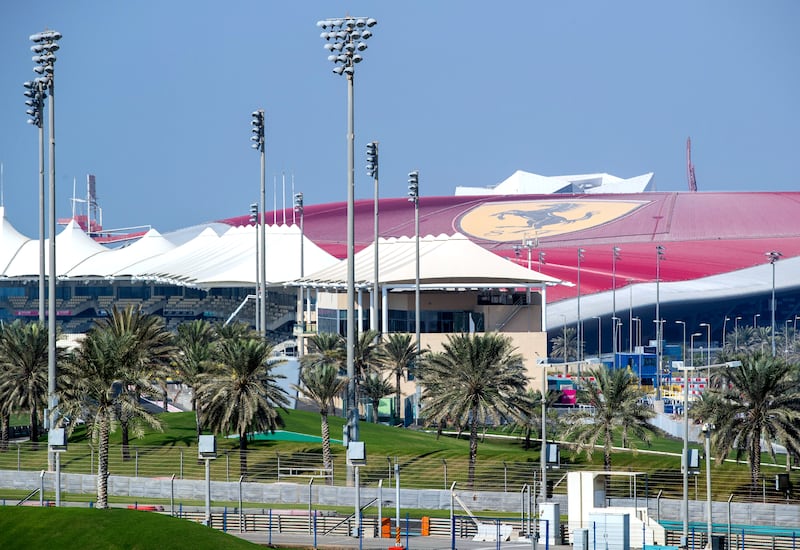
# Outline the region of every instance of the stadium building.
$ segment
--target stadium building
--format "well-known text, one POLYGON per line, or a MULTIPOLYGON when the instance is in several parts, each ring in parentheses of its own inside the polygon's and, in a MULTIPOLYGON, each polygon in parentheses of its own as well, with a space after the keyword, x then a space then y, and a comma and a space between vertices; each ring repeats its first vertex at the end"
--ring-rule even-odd
MULTIPOLYGON (((704 322, 714 348, 736 325, 772 326, 770 299, 774 289, 776 331, 794 331, 800 308, 800 192, 654 192, 652 173, 627 179, 601 174, 548 177, 519 172, 491 188, 458 188, 455 196, 419 198, 422 343, 434 346, 449 332, 501 330, 510 333, 530 362, 547 356, 548 337, 580 322, 587 354, 610 351, 631 349, 654 338, 657 307, 667 342, 682 343, 684 329, 695 333, 704 322)), ((145 312, 163 316, 170 328, 190 318, 254 321, 257 268, 256 229, 247 214, 163 235, 152 229, 127 246, 109 249, 73 220, 57 236, 57 318, 64 332, 83 332, 114 305, 140 304, 145 312)), ((266 255, 269 313, 266 327, 277 341, 304 333, 343 330, 346 308, 342 278, 346 253, 346 202, 305 206, 302 232, 296 224, 267 226, 266 255), (303 320, 298 323, 297 287, 304 288, 303 320)), ((387 331, 414 332, 414 206, 403 197, 379 200, 379 292, 374 299, 374 201, 355 201, 355 226, 359 324, 387 331)), ((0 208, 0 320, 38 316, 39 242, 18 233, 0 208)), ((291 210, 266 213, 266 220, 293 219, 291 210)))

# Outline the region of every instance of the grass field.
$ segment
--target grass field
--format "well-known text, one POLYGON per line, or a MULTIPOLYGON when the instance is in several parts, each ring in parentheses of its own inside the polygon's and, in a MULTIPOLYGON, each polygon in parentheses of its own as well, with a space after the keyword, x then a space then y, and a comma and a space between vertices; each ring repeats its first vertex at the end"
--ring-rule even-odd
POLYGON ((231 535, 192 522, 163 515, 122 509, 101 510, 82 508, 58 508, 4 507, 0 513, 0 547, 5 550, 26 549, 62 549, 79 548, 83 550, 160 550, 167 549, 215 550, 221 548, 236 550, 246 550, 259 548, 259 546, 231 535))
MULTIPOLYGON (((393 463, 399 463, 406 487, 447 489, 453 481, 465 486, 469 445, 466 437, 444 436, 437 438, 435 434, 362 422, 360 426, 361 437, 366 443, 368 461, 361 473, 362 484, 374 487, 380 479, 391 479, 393 463)), ((194 412, 161 414, 164 432, 146 432, 144 436, 131 440, 130 460, 123 460, 119 432, 112 434, 109 471, 116 475, 202 479, 204 472, 203 465, 197 461, 194 412)), ((520 439, 513 437, 494 438, 488 435, 478 446, 477 484, 486 490, 518 490, 525 483, 530 484, 540 468, 538 445, 526 451, 520 439)), ((680 468, 681 441, 667 438, 655 438, 650 448, 640 443, 641 452, 615 452, 612 456, 613 470, 647 472, 650 495, 663 488, 663 498, 678 498, 682 488, 680 468)), ((291 440, 258 440, 249 442, 247 481, 276 481, 281 464, 305 464, 321 467, 321 443, 294 436, 291 440)), ((712 466, 715 500, 726 500, 731 493, 739 495, 748 492, 749 468, 746 464, 726 463, 712 466)), ((83 427, 78 427, 71 437, 69 450, 62 455, 62 470, 66 473, 93 473, 96 468, 96 448, 92 447, 83 427)), ((212 462, 212 477, 217 480, 237 481, 240 473, 238 439, 220 438, 218 442, 218 459, 212 462)), ((46 469, 47 459, 44 444, 35 451, 27 444, 0 454, 0 469, 46 469)), ((319 414, 292 410, 284 415, 286 431, 314 436, 320 436, 319 414)), ((562 447, 562 469, 552 477, 558 478, 568 469, 602 469, 602 452, 596 451, 591 459, 562 447)), ((345 449, 340 443, 332 443, 335 460, 335 478, 338 485, 344 482, 345 449)), ((331 436, 340 436, 343 418, 330 417, 331 436)), ((764 467, 765 484, 772 485, 772 475, 784 469, 764 467)), ((704 498, 704 483, 699 483, 697 497, 704 498)), ((298 478, 297 483, 308 483, 308 478, 298 478)), ((764 456, 765 465, 772 460, 764 456)), ((564 492, 565 486, 555 492, 564 492)))

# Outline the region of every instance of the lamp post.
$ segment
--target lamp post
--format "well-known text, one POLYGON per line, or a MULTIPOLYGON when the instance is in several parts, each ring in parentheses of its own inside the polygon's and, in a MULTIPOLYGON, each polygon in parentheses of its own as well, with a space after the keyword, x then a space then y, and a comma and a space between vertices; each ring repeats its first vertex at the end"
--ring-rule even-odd
POLYGON ((757 324, 757 320, 760 316, 762 314, 758 313, 753 315, 753 328, 756 329, 758 325, 757 324))
POLYGON ((694 367, 694 338, 702 335, 701 333, 697 332, 698 333, 693 333, 690 337, 690 362, 692 367, 694 367))
POLYGON ((46 319, 45 310, 45 298, 46 294, 45 283, 45 191, 44 164, 44 102, 46 95, 48 83, 46 77, 39 77, 31 81, 24 82, 27 109, 26 113, 30 117, 27 122, 38 128, 39 150, 39 260, 39 301, 38 310, 40 323, 43 327, 46 319))
POLYGON ((617 364, 616 356, 618 351, 617 342, 617 325, 615 321, 616 317, 616 262, 619 261, 621 248, 616 246, 612 247, 612 339, 613 367, 616 368, 617 364))
POLYGON ((577 335, 577 359, 578 361, 582 360, 582 343, 583 335, 581 317, 581 264, 585 251, 583 248, 578 248, 577 251, 577 335))
POLYGON ((776 251, 770 251, 765 253, 768 260, 772 267, 772 279, 771 310, 771 336, 772 356, 776 357, 776 342, 775 338, 776 324, 776 309, 775 286, 775 263, 779 260, 783 253, 776 251))
POLYGON ((634 330, 635 346, 641 346, 641 318, 637 317, 632 317, 632 324, 635 323, 636 327, 634 330))
POLYGON ((379 285, 379 182, 379 167, 378 142, 372 141, 366 145, 366 156, 367 160, 366 173, 373 178, 374 186, 374 224, 373 283, 370 318, 370 328, 373 330, 379 330, 379 298, 380 294, 379 285))
POLYGON ((258 227, 260 234, 260 252, 259 256, 260 264, 259 269, 260 273, 257 293, 257 304, 259 309, 260 331, 262 338, 266 338, 266 264, 265 223, 266 201, 265 172, 265 113, 262 108, 251 113, 252 118, 251 122, 252 128, 251 147, 260 152, 260 201, 261 223, 258 227))
POLYGON ((784 338, 784 355, 788 355, 789 351, 789 326, 792 322, 792 319, 788 319, 785 321, 784 338))
POLYGON ((707 330, 707 364, 710 365, 711 363, 711 348, 710 344, 711 338, 711 327, 710 323, 700 323, 700 327, 705 327, 707 330))
POLYGON ((258 203, 251 203, 250 208, 250 215, 249 220, 256 230, 256 283, 255 293, 256 297, 255 320, 255 325, 256 331, 260 333, 261 329, 261 320, 259 302, 258 296, 260 287, 260 257, 259 244, 260 240, 259 235, 259 208, 258 203))
MULTIPOLYGON (((348 390, 348 416, 349 440, 358 442, 358 412, 356 404, 356 385, 354 363, 355 329, 355 274, 354 257, 355 253, 354 202, 354 79, 355 65, 362 61, 362 56, 358 53, 367 49, 366 40, 372 36, 370 29, 378 22, 372 18, 347 16, 342 18, 331 18, 318 21, 316 25, 324 30, 320 35, 326 42, 324 48, 330 52, 328 59, 336 65, 333 70, 334 74, 346 76, 347 85, 347 107, 348 115, 347 140, 347 306, 346 333, 346 354, 347 374, 349 379, 348 390)), ((348 467, 348 481, 352 480, 352 468, 348 467)))
POLYGON ((541 485, 540 489, 542 502, 546 502, 547 498, 547 453, 546 420, 546 402, 548 390, 547 364, 544 364, 542 370, 542 387, 541 391, 542 403, 541 426, 541 433, 542 439, 540 455, 541 477, 541 485))
MULTIPOLYGON (((294 193, 294 213, 299 217, 300 239, 300 246, 299 250, 300 260, 300 278, 304 278, 304 197, 302 192, 294 193)), ((296 318, 300 329, 296 332, 297 336, 297 351, 298 357, 303 357, 304 353, 304 336, 305 330, 304 307, 304 287, 299 285, 297 293, 298 297, 296 318)))
POLYGON ((656 323, 656 345, 658 380, 658 386, 656 396, 656 400, 661 400, 661 365, 662 355, 661 332, 662 327, 660 313, 660 264, 664 254, 665 247, 657 244, 656 249, 656 311, 655 315, 656 323))
POLYGON ((547 263, 546 262, 545 260, 546 252, 542 251, 538 251, 538 267, 540 272, 541 272, 543 264, 547 263))
POLYGON ((54 52, 59 49, 58 41, 63 37, 59 32, 51 30, 30 35, 29 39, 34 43, 30 50, 35 54, 32 59, 37 64, 33 70, 42 77, 49 96, 49 121, 48 125, 49 143, 49 261, 48 294, 48 384, 49 429, 55 427, 59 416, 57 399, 56 332, 56 282, 57 278, 56 261, 56 227, 55 164, 55 115, 54 66, 56 59, 54 52))
MULTIPOLYGON (((421 351, 420 324, 421 320, 420 311, 420 259, 419 236, 419 172, 415 170, 408 174, 408 200, 414 204, 415 247, 415 328, 416 342, 415 373, 421 351)), ((419 403, 421 395, 421 391, 418 380, 416 380, 415 418, 415 422, 419 423, 419 403)))
POLYGON ((735 329, 734 327, 735 342, 734 351, 738 351, 738 321, 742 319, 742 317, 737 315, 734 319, 735 329))
POLYGON ((628 279, 629 293, 629 353, 633 353, 633 289, 633 279, 628 279))
POLYGON ((685 365, 686 356, 685 352, 686 336, 686 322, 682 320, 677 320, 676 323, 682 325, 683 332, 682 345, 682 361, 685 365))
POLYGON ((601 334, 602 318, 599 316, 595 316, 592 318, 597 319, 598 323, 598 360, 602 361, 602 338, 601 340, 602 332, 601 334))
POLYGON ((709 423, 705 423, 702 428, 705 438, 706 472, 706 483, 707 499, 706 503, 707 525, 707 548, 711 548, 711 540, 713 524, 712 521, 712 505, 711 482, 711 448, 710 444, 711 438, 711 433, 715 428, 714 424, 709 423))
POLYGON ((726 337, 726 329, 727 323, 730 319, 730 317, 726 316, 724 316, 723 323, 722 335, 721 344, 721 348, 724 352, 725 349, 726 337))

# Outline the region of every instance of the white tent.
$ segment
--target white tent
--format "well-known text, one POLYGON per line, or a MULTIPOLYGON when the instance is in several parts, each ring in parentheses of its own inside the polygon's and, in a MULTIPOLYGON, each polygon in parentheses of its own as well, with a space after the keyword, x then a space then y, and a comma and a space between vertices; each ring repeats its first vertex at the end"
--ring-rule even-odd
MULTIPOLYGON (((64 276, 77 265, 94 255, 104 252, 106 249, 88 236, 73 219, 56 237, 56 272, 59 277, 64 276)), ((5 269, 4 275, 8 277, 33 277, 39 275, 39 261, 40 253, 38 240, 28 240, 19 249, 18 253, 5 269)), ((49 254, 45 253, 45 270, 49 274, 49 254)), ((45 251, 49 250, 49 238, 45 243, 45 251)))
MULTIPOLYGON (((444 285, 448 286, 525 285, 559 284, 559 280, 513 263, 475 244, 462 234, 456 233, 452 235, 426 236, 420 238, 419 249, 420 282, 427 286, 444 285)), ((416 283, 416 243, 413 237, 396 238, 379 239, 378 251, 379 261, 379 284, 386 286, 400 286, 416 283)), ((341 261, 335 265, 293 282, 295 286, 342 288, 346 285, 347 273, 347 261, 341 261)), ((374 284, 374 244, 357 253, 354 257, 356 287, 365 288, 374 284)))
POLYGON ((121 276, 128 274, 126 268, 134 264, 170 251, 175 248, 174 244, 163 236, 156 229, 151 229, 139 239, 130 245, 117 249, 108 249, 87 259, 76 266, 66 274, 70 277, 121 276))
POLYGON ((5 217, 5 208, 0 205, 0 276, 4 275, 8 266, 16 256, 18 252, 29 239, 18 232, 5 217))

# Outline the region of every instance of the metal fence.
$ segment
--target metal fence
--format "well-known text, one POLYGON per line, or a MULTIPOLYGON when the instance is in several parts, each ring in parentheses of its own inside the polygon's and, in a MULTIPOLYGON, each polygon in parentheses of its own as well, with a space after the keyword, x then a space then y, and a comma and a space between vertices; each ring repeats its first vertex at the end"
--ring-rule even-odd
MULTIPOLYGON (((422 456, 381 456, 369 455, 367 464, 360 468, 361 484, 365 487, 376 486, 381 479, 387 484, 394 479, 394 467, 397 463, 405 487, 424 489, 448 489, 454 481, 462 488, 471 487, 484 491, 518 492, 526 486, 540 488, 540 464, 538 460, 527 462, 508 462, 478 459, 473 482, 468 479, 468 459, 443 458, 434 451, 422 456)), ((335 454, 333 470, 323 469, 321 453, 284 453, 263 449, 221 451, 211 465, 211 478, 217 481, 236 481, 242 474, 249 482, 267 482, 284 481, 306 483, 313 478, 318 483, 346 485, 346 468, 344 454, 335 454)), ((175 474, 176 479, 205 479, 204 462, 198 459, 196 448, 181 445, 151 447, 129 446, 126 453, 121 445, 111 445, 109 452, 109 474, 136 477, 168 477, 175 474)), ((776 475, 785 473, 785 469, 763 467, 757 490, 751 486, 749 471, 712 470, 712 499, 726 501, 732 494, 735 502, 751 502, 800 504, 800 498, 790 488, 800 482, 798 470, 792 470, 788 492, 776 489, 776 475)), ((659 470, 633 477, 612 477, 606 488, 607 498, 682 499, 682 475, 676 459, 676 468, 659 470)), ((6 450, 0 452, 0 470, 46 471, 48 464, 47 444, 11 443, 6 450)), ((98 449, 90 444, 72 444, 61 456, 61 468, 64 473, 93 474, 97 471, 98 449)), ((566 495, 566 473, 580 469, 571 465, 548 471, 549 490, 556 495, 566 495)), ((705 475, 691 475, 689 484, 690 498, 701 501, 707 499, 705 475)))

